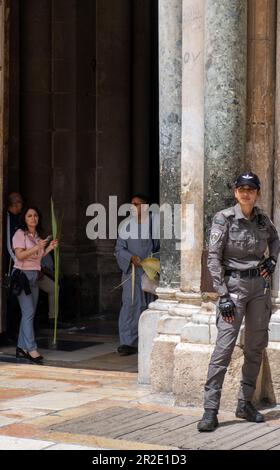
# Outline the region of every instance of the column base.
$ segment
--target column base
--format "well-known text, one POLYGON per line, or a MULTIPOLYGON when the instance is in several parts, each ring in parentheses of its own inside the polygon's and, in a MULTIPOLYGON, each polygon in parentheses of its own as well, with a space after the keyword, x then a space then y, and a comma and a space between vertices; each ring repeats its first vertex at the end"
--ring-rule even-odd
MULTIPOLYGON (((179 343, 175 349, 174 354, 174 367, 173 384, 174 404, 178 406, 195 406, 203 408, 204 402, 204 388, 207 375, 209 362, 214 349, 214 345, 184 343, 179 343)), ((237 397, 239 389, 243 362, 243 350, 240 346, 236 346, 233 353, 230 365, 226 374, 221 397, 221 409, 231 411, 235 409, 237 401, 237 397)), ((256 405, 264 398, 262 385, 263 381, 264 368, 261 369, 253 401, 256 405)))
POLYGON ((154 341, 158 335, 158 326, 160 319, 168 313, 170 309, 174 308, 178 303, 175 296, 179 289, 165 288, 158 288, 157 291, 158 299, 149 305, 149 309, 143 312, 140 317, 138 329, 139 333, 138 352, 138 384, 151 384, 151 355, 154 341))

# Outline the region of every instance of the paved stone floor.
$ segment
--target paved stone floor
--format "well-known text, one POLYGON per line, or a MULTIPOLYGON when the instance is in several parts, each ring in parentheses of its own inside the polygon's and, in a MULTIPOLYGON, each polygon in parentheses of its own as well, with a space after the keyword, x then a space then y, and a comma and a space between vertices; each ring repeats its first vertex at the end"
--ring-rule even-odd
POLYGON ((47 450, 70 449, 150 450, 179 449, 280 449, 280 408, 269 409, 265 410, 267 421, 262 424, 249 423, 236 419, 232 413, 222 413, 218 416, 222 425, 213 433, 200 435, 195 428, 203 410, 193 408, 173 407, 172 396, 153 394, 148 386, 138 386, 136 373, 130 372, 91 370, 32 365, 20 363, 16 364, 0 362, 0 449, 43 449, 47 450))
MULTIPOLYGON (((106 334, 95 328, 84 327, 80 328, 75 327, 58 330, 58 349, 52 349, 52 338, 50 330, 40 330, 36 335, 39 351, 44 356, 46 365, 84 369, 105 370, 111 370, 129 372, 137 372, 137 356, 133 355, 120 358, 117 352, 117 347, 119 346, 118 337, 113 334, 106 334), (47 348, 48 339, 51 345, 47 348)), ((6 344, 0 341, 0 362, 5 361, 11 362, 15 360, 15 350, 16 344, 6 344)))

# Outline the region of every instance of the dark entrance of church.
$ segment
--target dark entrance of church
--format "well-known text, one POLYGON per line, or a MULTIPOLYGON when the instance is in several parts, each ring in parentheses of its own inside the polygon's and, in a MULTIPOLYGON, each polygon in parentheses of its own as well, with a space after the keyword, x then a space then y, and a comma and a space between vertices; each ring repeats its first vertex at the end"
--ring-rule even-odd
POLYGON ((157 202, 159 183, 158 128, 158 0, 14 0, 10 4, 10 25, 9 84, 10 88, 7 191, 19 191, 29 203, 35 204, 43 211, 45 231, 50 232, 50 200, 52 195, 58 212, 63 213, 61 314, 63 321, 77 322, 98 315, 110 314, 116 320, 120 305, 120 291, 111 292, 112 287, 119 283, 120 275, 113 256, 115 240, 90 241, 86 235, 86 208, 95 201, 107 207, 110 195, 117 195, 119 204, 127 202, 133 192, 147 192, 157 202))

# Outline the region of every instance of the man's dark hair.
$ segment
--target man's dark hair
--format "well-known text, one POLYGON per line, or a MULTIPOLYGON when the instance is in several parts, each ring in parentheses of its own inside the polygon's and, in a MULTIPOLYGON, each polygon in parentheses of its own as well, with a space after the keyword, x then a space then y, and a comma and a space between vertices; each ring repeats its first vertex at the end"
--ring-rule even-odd
POLYGON ((131 200, 135 198, 141 199, 145 204, 149 204, 150 202, 150 198, 146 195, 142 193, 136 193, 138 194, 133 194, 131 198, 131 200))
POLYGON ((28 230, 27 223, 26 225, 25 217, 27 213, 30 209, 36 211, 38 215, 38 224, 36 228, 36 230, 39 236, 42 236, 43 229, 42 226, 42 216, 41 212, 37 207, 33 206, 28 206, 26 207, 25 207, 20 217, 20 224, 22 229, 24 230, 28 230))

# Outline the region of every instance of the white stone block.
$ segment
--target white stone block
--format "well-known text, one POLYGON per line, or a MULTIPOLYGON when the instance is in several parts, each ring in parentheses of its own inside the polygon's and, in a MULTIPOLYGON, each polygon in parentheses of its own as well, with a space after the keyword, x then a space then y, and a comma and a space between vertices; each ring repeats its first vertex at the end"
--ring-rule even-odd
POLYGON ((182 330, 185 325, 186 325, 187 321, 187 319, 183 317, 176 317, 168 315, 164 315, 159 319, 158 326, 158 334, 172 334, 181 335, 182 330))
POLYGON ((210 342, 210 330, 209 325, 197 324, 192 323, 188 323, 183 329, 182 331, 181 338, 182 342, 186 342, 202 344, 209 344, 210 342))
POLYGON ((274 321, 269 324, 269 341, 272 342, 280 342, 280 323, 276 323, 274 321))
POLYGON ((278 309, 277 311, 274 315, 273 313, 271 317, 271 322, 276 323, 280 323, 280 314, 278 309))
POLYGON ((216 314, 212 314, 211 316, 210 314, 210 324, 212 324, 216 325, 216 314))
POLYGON ((180 341, 180 335, 161 335, 154 340, 152 352, 151 357, 151 373, 150 371, 151 383, 152 389, 159 392, 167 392, 167 393, 172 391, 173 376, 174 364, 174 351, 177 345, 180 341))
POLYGON ((192 315, 192 322, 195 324, 200 324, 209 325, 211 317, 211 315, 210 314, 206 314, 200 313, 202 314, 197 313, 192 315))
POLYGON ((153 346, 153 342, 157 335, 158 322, 165 312, 152 310, 147 310, 142 313, 140 317, 138 329, 139 333, 138 348, 138 382, 141 384, 150 384, 151 355, 153 346))

